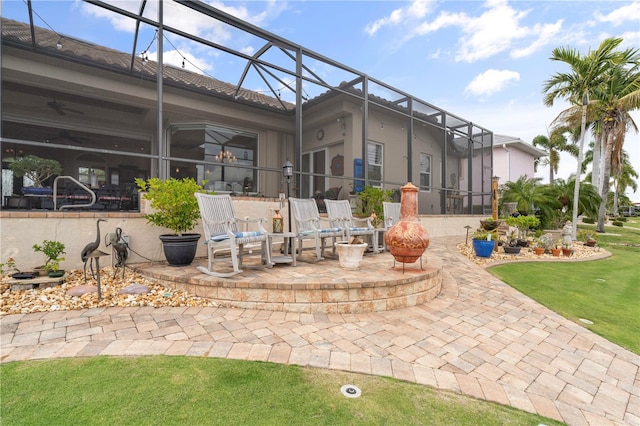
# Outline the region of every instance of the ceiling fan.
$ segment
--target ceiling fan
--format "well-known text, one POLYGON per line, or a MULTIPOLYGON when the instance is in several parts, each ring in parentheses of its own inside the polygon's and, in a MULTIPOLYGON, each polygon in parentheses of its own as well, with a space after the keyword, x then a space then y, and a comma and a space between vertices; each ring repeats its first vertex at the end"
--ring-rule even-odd
POLYGON ((69 112, 77 114, 85 114, 83 113, 85 112, 66 107, 63 103, 58 102, 54 97, 53 100, 48 102, 47 103, 48 106, 54 110, 60 115, 66 115, 66 112, 69 112))
POLYGON ((87 138, 75 137, 71 135, 68 131, 64 130, 62 130, 56 135, 52 137, 45 139, 45 142, 51 143, 61 139, 64 140, 70 141, 78 144, 82 144, 90 139, 87 138))

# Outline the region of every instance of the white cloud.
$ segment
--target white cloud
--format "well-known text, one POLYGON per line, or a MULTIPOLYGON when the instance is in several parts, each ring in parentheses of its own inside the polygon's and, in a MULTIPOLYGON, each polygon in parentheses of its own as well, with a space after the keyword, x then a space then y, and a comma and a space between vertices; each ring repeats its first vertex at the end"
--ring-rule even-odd
POLYGON ((506 70, 500 70, 490 69, 478 75, 469 83, 465 89, 465 91, 474 95, 487 96, 500 91, 512 82, 520 80, 520 74, 514 71, 506 70))
POLYGON ((605 22, 613 25, 614 26, 618 26, 627 21, 632 21, 639 22, 640 20, 640 2, 637 1, 630 4, 621 7, 605 15, 599 12, 595 12, 594 15, 595 19, 601 22, 605 22))
POLYGON ((533 32, 539 35, 537 39, 532 42, 529 46, 522 48, 514 48, 511 52, 511 57, 516 59, 522 57, 529 56, 540 50, 545 46, 558 42, 558 36, 562 27, 563 20, 561 19, 554 24, 535 25, 533 32))
POLYGON ((409 6, 393 10, 387 17, 381 18, 365 26, 365 32, 371 36, 372 36, 383 27, 399 25, 408 21, 423 19, 429 12, 431 8, 430 6, 430 2, 423 0, 413 0, 409 6))
POLYGON ((461 29, 465 35, 459 40, 460 47, 456 56, 456 61, 471 62, 487 58, 509 49, 515 40, 531 35, 534 31, 519 25, 519 21, 527 15, 530 11, 517 11, 510 7, 505 0, 491 0, 485 3, 489 9, 476 18, 469 19, 461 29))
POLYGON ((397 27, 402 29, 403 35, 398 38, 405 42, 413 38, 430 34, 449 27, 456 27, 462 32, 457 44, 456 61, 470 63, 489 58, 502 52, 511 50, 511 58, 519 58, 531 55, 546 46, 555 43, 562 28, 563 20, 559 20, 554 23, 539 23, 530 27, 521 25, 521 21, 530 13, 531 9, 517 10, 510 6, 506 0, 488 0, 482 5, 485 9, 479 16, 473 16, 463 12, 442 11, 432 19, 426 19, 431 9, 431 4, 416 1, 406 8, 398 8, 385 17, 368 24, 365 30, 369 35, 373 35, 384 27, 397 27), (517 47, 518 42, 526 45, 522 47, 517 47))

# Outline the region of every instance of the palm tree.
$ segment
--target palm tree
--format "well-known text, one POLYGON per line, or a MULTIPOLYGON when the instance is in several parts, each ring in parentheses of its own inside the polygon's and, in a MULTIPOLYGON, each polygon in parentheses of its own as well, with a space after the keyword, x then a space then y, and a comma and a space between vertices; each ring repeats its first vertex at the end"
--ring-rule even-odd
POLYGON ((621 196, 625 194, 627 188, 631 188, 635 192, 638 188, 636 180, 639 176, 638 174, 629 161, 628 155, 624 150, 622 154, 623 162, 620 168, 614 172, 614 190, 613 211, 614 215, 618 216, 618 207, 621 196))
POLYGON ((590 97, 596 89, 606 81, 609 68, 621 60, 620 54, 614 50, 622 42, 622 38, 610 38, 604 40, 596 50, 583 56, 575 49, 566 47, 554 48, 550 60, 564 62, 570 66, 572 72, 566 73, 557 73, 543 84, 544 104, 548 106, 553 106, 554 101, 560 98, 569 101, 572 105, 572 109, 581 108, 581 126, 578 159, 574 197, 572 221, 572 236, 575 240, 577 227, 578 205, 580 181, 579 177, 582 168, 584 142, 587 119, 587 109, 590 97))
POLYGON ((602 116, 604 143, 604 152, 602 180, 603 184, 601 192, 602 201, 598 212, 598 222, 596 228, 597 232, 604 232, 604 222, 606 211, 606 201, 609 190, 609 180, 612 174, 618 178, 624 169, 624 162, 623 147, 626 134, 629 130, 634 130, 637 134, 638 128, 631 116, 630 112, 640 108, 640 49, 626 49, 622 54, 621 62, 608 70, 606 83, 596 90, 594 94, 598 110, 602 116))
POLYGON ((551 216, 556 209, 560 207, 560 203, 554 196, 547 193, 544 186, 540 184, 541 178, 528 178, 525 174, 515 181, 509 181, 503 186, 500 198, 503 202, 517 202, 517 211, 523 214, 534 214, 536 207, 545 214, 551 216))
MULTIPOLYGON (((588 182, 581 182, 578 200, 578 210, 579 214, 591 217, 595 217, 597 213, 600 204, 601 198, 596 188, 588 182)), ((560 179, 556 179, 556 183, 548 188, 548 194, 555 196, 562 206, 561 209, 564 211, 568 210, 569 206, 573 205, 573 199, 576 181, 574 175, 571 175, 567 181, 560 179)))
POLYGON ((567 139, 565 136, 566 128, 562 127, 558 127, 553 130, 549 136, 539 135, 533 139, 532 144, 542 148, 547 152, 548 156, 547 162, 549 166, 549 183, 554 184, 554 174, 558 172, 560 157, 560 152, 568 152, 574 156, 578 156, 578 149, 576 145, 568 143, 567 139))

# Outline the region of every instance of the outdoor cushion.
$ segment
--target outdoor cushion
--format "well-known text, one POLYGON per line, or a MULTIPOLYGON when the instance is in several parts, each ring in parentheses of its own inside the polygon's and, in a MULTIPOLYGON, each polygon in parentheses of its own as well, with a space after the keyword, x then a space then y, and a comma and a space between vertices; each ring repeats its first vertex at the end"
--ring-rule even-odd
MULTIPOLYGON (((264 235, 265 234, 259 231, 252 231, 250 232, 234 232, 235 237, 238 238, 246 238, 260 236, 264 235)), ((222 233, 214 235, 210 238, 210 242, 211 241, 217 242, 227 240, 229 237, 227 233, 222 233)), ((204 242, 207 243, 207 241, 204 242)))

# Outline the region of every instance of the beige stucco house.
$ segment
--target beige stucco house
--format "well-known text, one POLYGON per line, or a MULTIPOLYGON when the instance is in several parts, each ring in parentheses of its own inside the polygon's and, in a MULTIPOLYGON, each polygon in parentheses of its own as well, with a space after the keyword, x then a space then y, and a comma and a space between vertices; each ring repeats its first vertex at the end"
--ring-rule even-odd
MULTIPOLYGON (((122 52, 38 27, 30 23, 2 19, 2 100, 1 104, 2 218, 17 217, 18 212, 43 213, 45 218, 60 217, 55 226, 59 237, 61 228, 79 230, 78 245, 93 238, 96 216, 115 217, 109 227, 121 225, 139 233, 137 240, 156 245, 154 231, 142 233, 131 221, 141 219, 134 178, 193 177, 211 189, 273 203, 258 209, 249 206, 243 213, 267 214, 283 193, 309 198, 315 195, 345 198, 368 185, 397 190, 409 180, 419 187, 419 212, 424 215, 481 214, 491 203, 493 132, 353 69, 197 1, 182 5, 215 21, 223 21, 264 41, 264 46, 251 56, 197 37, 156 20, 134 15, 130 18, 157 27, 159 52, 164 32, 234 57, 246 64, 236 83, 224 82, 207 75, 164 64, 161 54, 156 62, 136 53, 122 52), (26 198, 23 189, 30 183, 11 174, 10 163, 27 154, 58 160, 63 166, 63 173, 92 188, 99 200, 92 208, 74 208, 82 198, 69 181, 59 188, 55 214, 51 197, 26 198), (288 93, 252 91, 246 81, 252 72, 262 78, 266 87, 284 86, 288 93), (328 81, 314 74, 311 62, 338 68, 340 81, 328 81), (294 175, 288 186, 281 170, 286 160, 294 164, 294 175), (284 52, 288 62, 275 63, 265 54, 274 49, 284 52)), ((28 215, 16 222, 3 219, 2 255, 19 242, 20 227, 28 224, 28 215)), ((132 15, 112 5, 109 12, 132 15)))

